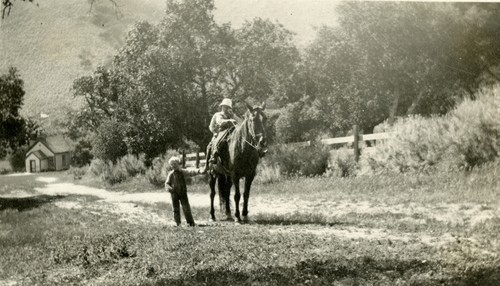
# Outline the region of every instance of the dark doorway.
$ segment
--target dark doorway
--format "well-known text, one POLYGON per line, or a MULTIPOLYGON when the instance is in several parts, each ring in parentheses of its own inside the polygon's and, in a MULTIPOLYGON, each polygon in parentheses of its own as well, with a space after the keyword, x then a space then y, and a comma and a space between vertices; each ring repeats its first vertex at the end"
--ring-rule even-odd
POLYGON ((36 172, 36 161, 34 160, 30 160, 30 171, 31 173, 36 172))

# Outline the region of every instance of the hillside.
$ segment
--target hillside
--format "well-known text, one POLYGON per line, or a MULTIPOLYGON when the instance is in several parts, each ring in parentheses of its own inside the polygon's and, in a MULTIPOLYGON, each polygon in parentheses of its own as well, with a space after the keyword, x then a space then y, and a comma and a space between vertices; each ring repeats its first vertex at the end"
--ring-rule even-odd
POLYGON ((52 121, 60 119, 65 109, 70 108, 76 104, 71 95, 70 89, 74 80, 79 77, 89 74, 98 66, 108 64, 116 52, 122 45, 127 32, 137 20, 146 20, 152 22, 157 22, 161 19, 164 9, 164 1, 160 0, 119 0, 119 6, 120 15, 116 14, 109 1, 101 1, 90 10, 89 2, 85 0, 38 0, 39 6, 28 3, 17 1, 9 17, 3 20, 0 27, 0 72, 4 73, 10 65, 18 68, 25 83, 26 96, 22 114, 26 116, 38 116, 42 112, 51 116, 46 121, 52 121))

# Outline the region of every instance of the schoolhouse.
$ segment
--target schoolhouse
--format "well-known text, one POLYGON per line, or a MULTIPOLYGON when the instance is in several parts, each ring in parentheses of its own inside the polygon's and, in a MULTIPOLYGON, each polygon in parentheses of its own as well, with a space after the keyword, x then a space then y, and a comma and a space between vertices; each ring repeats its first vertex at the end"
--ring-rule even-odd
POLYGON ((36 172, 65 170, 70 167, 71 159, 71 147, 67 140, 62 136, 52 136, 37 141, 27 150, 25 163, 26 165, 26 171, 32 173, 36 172))

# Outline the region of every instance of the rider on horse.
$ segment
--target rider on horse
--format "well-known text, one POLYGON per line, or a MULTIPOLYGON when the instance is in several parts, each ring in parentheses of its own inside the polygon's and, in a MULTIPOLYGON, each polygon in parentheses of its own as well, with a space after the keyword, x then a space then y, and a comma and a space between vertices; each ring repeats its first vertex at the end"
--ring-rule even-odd
POLYGON ((232 113, 232 101, 228 98, 224 98, 220 104, 221 111, 214 114, 212 118, 210 123, 209 128, 213 135, 211 142, 207 145, 206 159, 206 163, 204 173, 208 171, 209 167, 209 163, 216 163, 219 149, 221 142, 226 139, 228 134, 233 128, 236 124, 236 119, 239 119, 232 113))

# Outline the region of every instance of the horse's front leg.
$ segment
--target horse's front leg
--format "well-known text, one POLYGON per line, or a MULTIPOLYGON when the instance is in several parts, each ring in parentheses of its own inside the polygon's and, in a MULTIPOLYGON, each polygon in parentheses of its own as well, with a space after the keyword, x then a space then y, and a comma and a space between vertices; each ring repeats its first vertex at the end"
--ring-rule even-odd
POLYGON ((230 191, 232 184, 231 180, 229 176, 221 175, 218 176, 219 196, 220 208, 221 212, 225 212, 227 221, 232 221, 230 206, 230 191))
POLYGON ((240 214, 239 206, 240 196, 241 198, 239 183, 240 180, 236 178, 234 178, 233 181, 235 189, 234 202, 235 200, 235 216, 239 222, 241 221, 240 214))
POLYGON ((247 215, 248 217, 248 204, 250 193, 251 186, 255 176, 253 175, 245 177, 245 182, 243 198, 243 208, 242 212, 243 218, 244 220, 248 220, 247 215))
POLYGON ((210 220, 212 221, 216 221, 215 214, 214 203, 214 199, 216 192, 215 186, 217 178, 215 176, 211 175, 210 176, 209 182, 210 190, 210 220))

